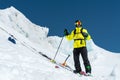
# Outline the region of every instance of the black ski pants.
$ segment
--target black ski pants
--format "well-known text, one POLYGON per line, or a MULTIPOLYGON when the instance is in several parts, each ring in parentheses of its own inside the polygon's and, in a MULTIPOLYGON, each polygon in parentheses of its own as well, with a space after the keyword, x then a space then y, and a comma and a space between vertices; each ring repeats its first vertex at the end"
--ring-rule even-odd
POLYGON ((84 64, 86 72, 87 74, 87 72, 91 73, 91 68, 90 63, 88 59, 88 53, 86 47, 81 47, 83 48, 74 48, 73 53, 74 62, 75 66, 74 64, 76 70, 78 71, 82 71, 80 64, 80 58, 79 60, 80 54, 81 54, 84 64))

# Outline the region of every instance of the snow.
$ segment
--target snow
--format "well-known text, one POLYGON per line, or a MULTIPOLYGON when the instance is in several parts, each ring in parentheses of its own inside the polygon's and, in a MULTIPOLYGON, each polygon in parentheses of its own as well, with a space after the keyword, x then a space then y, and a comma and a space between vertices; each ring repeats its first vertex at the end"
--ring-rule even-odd
MULTIPOLYGON (((107 51, 104 49, 99 47, 95 44, 93 40, 87 41, 87 46, 89 53, 88 52, 90 63, 91 61, 92 69, 92 77, 87 77, 83 76, 79 77, 78 75, 73 74, 73 73, 62 68, 55 69, 55 64, 54 64, 49 61, 45 58, 41 56, 38 52, 41 52, 47 55, 53 59, 56 52, 60 42, 62 39, 62 37, 54 36, 47 36, 49 31, 50 30, 46 27, 42 27, 33 23, 23 15, 23 14, 13 7, 8 8, 3 10, 0 10, 0 58, 0 80, 120 80, 120 75, 119 77, 120 71, 120 54, 107 51), (11 33, 17 40, 16 39, 17 44, 14 44, 7 40, 11 33)), ((68 42, 64 37, 61 45, 57 55, 55 59, 57 61, 63 63, 65 59, 69 54, 71 55, 67 62, 67 64, 71 66, 74 70, 74 65, 72 51, 72 45, 73 41, 68 42)), ((82 65, 83 71, 84 69, 84 68, 83 64, 82 65)), ((81 63, 82 63, 84 63, 82 61, 81 59, 81 63)))

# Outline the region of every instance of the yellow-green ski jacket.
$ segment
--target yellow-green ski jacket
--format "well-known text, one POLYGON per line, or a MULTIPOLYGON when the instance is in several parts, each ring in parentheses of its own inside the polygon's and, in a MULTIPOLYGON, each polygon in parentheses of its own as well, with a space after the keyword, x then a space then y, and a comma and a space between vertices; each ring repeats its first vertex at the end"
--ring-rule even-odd
POLYGON ((91 38, 91 37, 88 33, 86 29, 82 29, 82 27, 76 27, 76 29, 72 31, 69 35, 66 36, 67 40, 74 40, 74 45, 73 43, 74 48, 77 48, 86 47, 86 40, 90 40, 91 38), (81 32, 81 28, 83 33, 87 33, 89 35, 86 37, 85 38, 81 32))

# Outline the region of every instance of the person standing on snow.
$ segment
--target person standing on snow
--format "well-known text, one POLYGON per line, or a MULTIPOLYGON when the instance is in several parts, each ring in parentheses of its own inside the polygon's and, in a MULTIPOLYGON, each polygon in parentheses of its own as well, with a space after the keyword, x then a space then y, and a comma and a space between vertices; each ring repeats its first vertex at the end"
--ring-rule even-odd
POLYGON ((86 40, 90 40, 91 38, 91 37, 87 31, 87 30, 82 28, 82 24, 80 20, 76 20, 75 23, 75 27, 76 27, 69 35, 69 33, 66 28, 64 31, 64 34, 67 40, 74 40, 74 45, 73 43, 74 48, 73 53, 74 62, 75 70, 72 72, 77 73, 83 74, 81 73, 83 72, 80 65, 79 57, 80 55, 81 54, 84 64, 87 76, 88 75, 92 74, 91 73, 91 67, 90 63, 88 59, 88 54, 86 46, 86 40))

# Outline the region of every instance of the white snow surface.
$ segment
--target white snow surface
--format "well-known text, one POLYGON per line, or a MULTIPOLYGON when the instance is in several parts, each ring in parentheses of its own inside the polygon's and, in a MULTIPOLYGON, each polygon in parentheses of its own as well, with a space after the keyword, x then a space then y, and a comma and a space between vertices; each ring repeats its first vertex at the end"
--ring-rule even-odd
MULTIPOLYGON (((79 76, 69 71, 62 68, 55 68, 55 64, 51 63, 50 61, 38 54, 38 52, 42 52, 42 53, 47 55, 52 58, 54 58, 56 52, 62 38, 63 37, 53 36, 48 36, 49 29, 46 27, 42 27, 33 23, 23 15, 23 14, 13 7, 8 8, 3 10, 0 10, 0 80, 120 80, 120 54, 118 53, 110 52, 104 49, 99 47, 95 44, 93 40, 87 41, 87 46, 89 59, 92 67, 92 75, 91 77, 79 76), (16 44, 14 44, 9 41, 8 40, 9 34, 13 35, 17 40, 16 39, 16 44)), ((67 64, 73 68, 74 69, 73 55, 72 52, 72 45, 73 41, 68 42, 64 37, 61 45, 57 55, 55 59, 58 62, 63 63, 65 59, 68 55, 69 54, 71 55, 67 62, 67 64)), ((83 70, 84 70, 84 66, 82 60, 81 61, 81 65, 83 70)))

